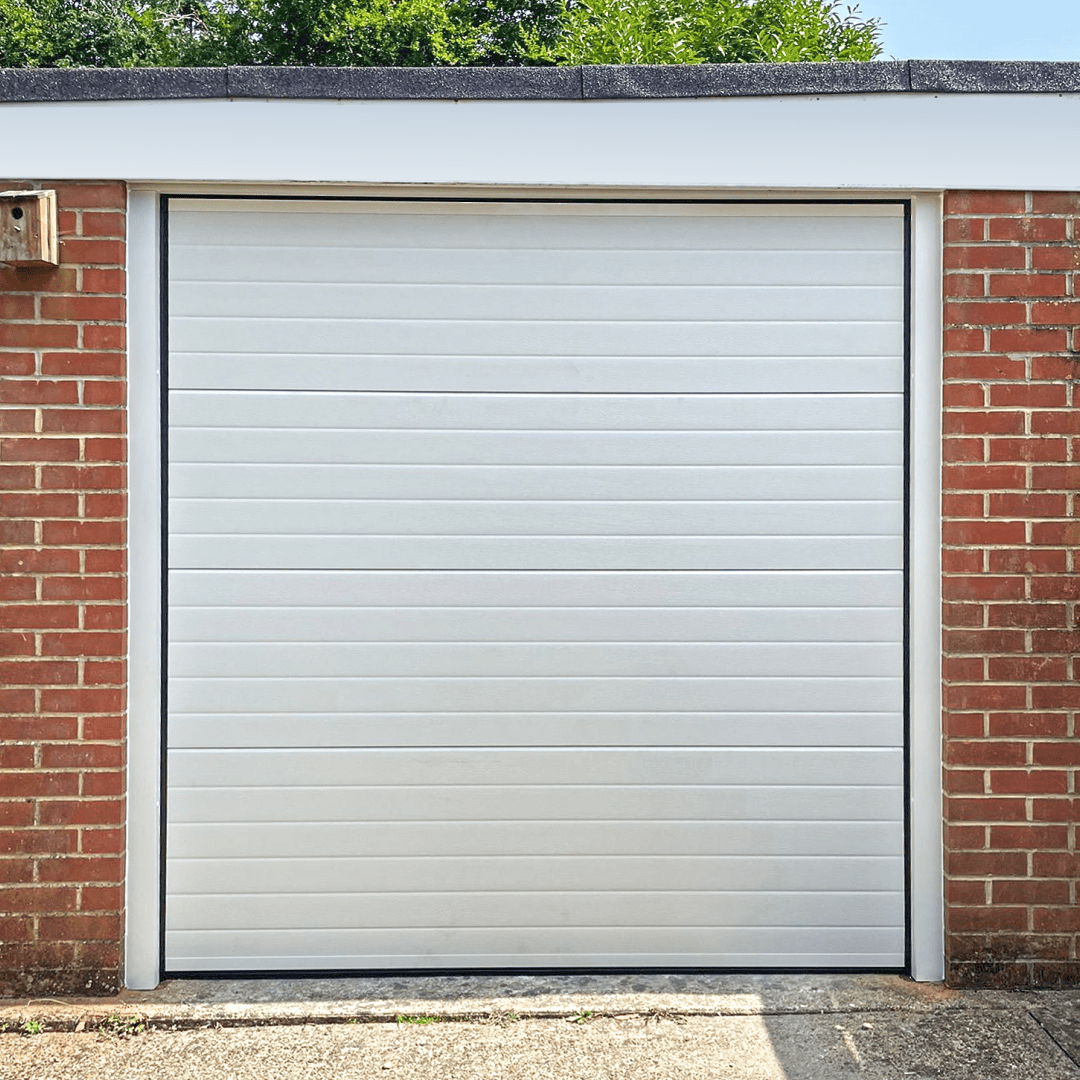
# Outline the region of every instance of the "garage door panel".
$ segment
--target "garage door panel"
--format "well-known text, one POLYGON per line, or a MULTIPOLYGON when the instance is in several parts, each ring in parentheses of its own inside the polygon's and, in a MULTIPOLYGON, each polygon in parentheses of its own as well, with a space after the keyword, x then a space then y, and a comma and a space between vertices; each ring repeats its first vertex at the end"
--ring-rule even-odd
POLYGON ((554 786, 581 784, 597 789, 597 803, 602 805, 602 785, 639 784, 643 785, 760 784, 768 786, 898 784, 902 777, 902 754, 898 748, 584 748, 384 749, 338 747, 322 749, 170 750, 169 763, 171 782, 180 787, 312 786, 453 785, 500 784, 554 786))
POLYGON ((629 678, 764 677, 890 677, 903 657, 901 644, 853 642, 813 643, 734 642, 716 643, 686 642, 462 642, 310 643, 224 642, 211 639, 198 643, 173 643, 170 653, 170 668, 180 679, 192 671, 197 677, 271 679, 308 678, 356 679, 368 677, 442 678, 529 678, 625 677, 629 678))
POLYGON ((246 498, 195 499, 171 498, 170 518, 177 537, 342 535, 367 536, 510 536, 685 536, 894 535, 902 526, 902 500, 735 501, 511 500, 432 499, 428 500, 383 499, 379 500, 262 499, 246 498))
POLYGON ((466 831, 452 821, 278 824, 174 825, 168 838, 173 859, 289 857, 296 860, 297 880, 302 880, 304 858, 409 856, 418 858, 460 856, 500 858, 513 851, 526 850, 535 855, 580 855, 603 859, 609 856, 665 854, 694 856, 747 855, 785 857, 830 856, 842 849, 849 857, 877 855, 902 843, 902 828, 894 822, 829 821, 791 822, 780 828, 776 821, 750 822, 743 820, 715 822, 692 819, 636 822, 551 818, 528 822, 470 822, 466 831))
POLYGON ((713 891, 707 894, 666 890, 658 892, 534 890, 526 892, 351 894, 301 893, 201 896, 174 894, 175 930, 209 925, 223 929, 276 929, 291 924, 297 902, 304 904, 309 927, 336 929, 357 925, 372 928, 486 926, 532 927, 557 926, 638 927, 672 923, 688 926, 715 926, 719 915, 738 925, 890 925, 903 918, 903 892, 818 890, 750 892, 713 891))
POLYGON ((893 746, 900 712, 846 712, 816 713, 807 711, 735 713, 705 710, 698 712, 590 712, 558 713, 536 709, 530 712, 340 713, 288 712, 209 713, 173 712, 169 744, 176 748, 243 747, 255 744, 266 747, 385 746, 524 746, 547 745, 588 746, 646 745, 658 741, 677 746, 893 746))
MULTIPOLYGON (((170 299, 181 341, 186 330, 206 320, 281 320, 285 311, 292 320, 418 320, 485 321, 495 312, 499 321, 581 320, 586 321, 670 321, 672 310, 671 286, 588 284, 452 284, 420 282, 401 284, 350 281, 334 283, 265 282, 253 289, 249 281, 172 281, 170 299)), ((893 285, 812 285, 755 287, 743 283, 728 285, 679 285, 680 322, 736 320, 902 322, 904 298, 893 285)))
POLYGON ((904 956, 903 932, 875 925, 870 927, 814 928, 785 927, 782 935, 775 927, 707 927, 589 928, 535 929, 525 939, 522 930, 494 928, 371 930, 252 931, 217 930, 169 932, 166 937, 167 954, 176 958, 176 970, 243 971, 363 969, 426 969, 438 965, 453 968, 520 968, 523 954, 538 968, 565 968, 567 952, 581 959, 581 967, 635 967, 646 968, 721 967, 810 968, 833 967, 898 967, 904 956))
POLYGON ((901 205, 700 205, 172 200, 170 221, 169 792, 166 958, 173 970, 547 966, 901 966, 904 961, 904 219, 901 205))
POLYGON ((838 248, 830 259, 822 247, 795 248, 767 237, 759 237, 757 244, 726 250, 621 250, 617 255, 578 248, 569 259, 563 252, 533 248, 525 260, 516 249, 471 250, 467 263, 458 251, 428 248, 419 259, 415 249, 348 247, 344 246, 311 248, 268 244, 262 246, 176 243, 175 231, 170 243, 171 281, 183 288, 186 284, 246 281, 254 283, 335 285, 347 280, 361 285, 455 283, 489 287, 493 285, 580 285, 698 287, 702 284, 765 287, 817 285, 842 288, 849 285, 903 287, 903 263, 893 245, 873 240, 877 247, 838 248), (774 244, 773 248, 762 248, 763 241, 774 244))
POLYGON ((473 570, 494 569, 701 569, 840 568, 890 569, 901 565, 903 552, 902 540, 894 536, 802 537, 749 536, 696 538, 676 537, 563 537, 551 538, 411 536, 352 537, 322 536, 215 536, 210 538, 172 534, 170 545, 170 563, 181 568, 217 567, 227 562, 242 568, 338 569, 344 567, 398 569, 420 568, 473 570))
POLYGON ((182 429, 176 430, 177 454, 173 461, 219 463, 403 464, 516 465, 552 466, 579 465, 653 466, 781 464, 894 464, 904 445, 900 429, 871 429, 844 431, 768 431, 766 437, 756 432, 715 431, 679 432, 550 432, 538 440, 533 432, 444 431, 275 431, 272 438, 252 440, 242 431, 203 429, 189 435, 182 429))
MULTIPOLYGON (((502 394, 302 393, 195 390, 170 393, 170 417, 173 461, 185 461, 185 437, 195 444, 202 439, 201 429, 256 429, 294 431, 332 429, 335 434, 356 430, 469 430, 524 434, 567 431, 662 432, 666 438, 679 439, 683 431, 835 431, 856 430, 903 431, 903 403, 901 394, 641 394, 502 394)), ((262 437, 256 432, 248 438, 257 444, 262 437)))
MULTIPOLYGON (((552 787, 513 787, 492 783, 481 786, 385 784, 378 786, 245 786, 241 788, 174 784, 170 792, 170 818, 179 838, 190 825, 216 825, 217 844, 227 842, 226 824, 345 822, 438 822, 581 821, 595 814, 597 793, 583 785, 560 785, 554 798, 552 787)), ((773 827, 787 832, 792 821, 811 820, 893 823, 902 794, 898 785, 883 784, 877 777, 872 785, 852 786, 698 785, 605 785, 602 806, 608 820, 650 821, 683 820, 718 823, 747 821, 779 823, 773 827)), ((794 845, 807 839, 805 832, 795 832, 794 845)), ((248 858, 245 848, 233 849, 241 860, 248 858)), ((276 853, 281 865, 286 861, 283 851, 276 853)), ((874 856, 891 860, 895 855, 874 856)))
POLYGON ((310 642, 502 642, 506 643, 607 642, 899 642, 903 636, 899 609, 868 607, 786 607, 780 620, 777 607, 687 609, 636 607, 607 608, 551 606, 547 608, 459 607, 397 609, 362 606, 350 609, 338 607, 174 606, 170 619, 170 633, 173 643, 310 642))
MULTIPOLYGON (((894 892, 903 872, 902 858, 883 856, 849 857, 806 856, 783 861, 744 856, 682 857, 677 856, 623 857, 604 865, 587 856, 545 856, 522 858, 512 856, 497 860, 471 857, 448 858, 305 859, 302 891, 306 894, 328 893, 338 897, 387 893, 449 894, 488 891, 500 894, 525 894, 541 879, 550 892, 638 892, 645 881, 664 892, 833 891, 838 880, 855 892, 894 892)), ((228 896, 255 894, 270 896, 299 893, 295 865, 290 859, 177 861, 173 882, 175 894, 196 897, 209 894, 228 896)))
POLYGON ((287 354, 274 353, 172 352, 170 361, 172 386, 182 389, 245 389, 255 383, 267 389, 316 391, 488 391, 513 392, 762 393, 779 384, 792 392, 884 392, 902 382, 903 358, 899 354, 882 356, 772 356, 732 357, 703 356, 568 357, 525 355, 480 357, 453 355, 412 356, 357 354, 342 356, 306 353, 303 349, 287 354))
POLYGON ((900 677, 867 679, 759 678, 642 679, 638 681, 612 678, 538 680, 526 678, 409 680, 368 678, 363 680, 309 679, 262 680, 191 678, 171 679, 169 690, 170 709, 178 713, 229 713, 416 712, 437 706, 444 711, 482 711, 509 713, 588 711, 805 711, 809 712, 886 711, 899 716, 903 685, 900 677))
POLYGON ((288 250, 360 246, 365 251, 400 248, 423 252, 445 248, 458 252, 491 249, 590 253, 671 250, 808 249, 818 251, 876 250, 893 253, 902 230, 903 210, 899 205, 776 204, 761 206, 711 203, 549 202, 368 202, 359 215, 354 207, 314 201, 279 202, 274 207, 259 199, 215 202, 176 199, 172 211, 183 216, 184 230, 175 245, 197 245, 204 258, 217 247, 264 250, 286 236, 288 250))
POLYGON ((285 319, 186 319, 176 315, 170 333, 178 349, 184 352, 287 354, 299 350, 312 355, 391 354, 420 357, 431 353, 474 356, 538 355, 619 357, 624 356, 654 356, 666 349, 685 356, 713 356, 719 353, 746 356, 826 356, 851 353, 870 356, 896 356, 896 338, 902 324, 896 320, 828 322, 759 320, 670 323, 657 321, 619 322, 534 320, 530 322, 413 320, 406 325, 387 320, 285 319))
MULTIPOLYGON (((634 608, 665 609, 680 613, 711 607, 786 609, 804 607, 891 608, 900 626, 904 575, 899 571, 652 572, 648 573, 607 571, 602 573, 520 572, 509 574, 499 572, 243 571, 232 569, 212 571, 169 571, 170 609, 182 610, 188 606, 253 607, 390 609, 414 616, 415 609, 494 607, 516 612, 520 609, 611 607, 617 614, 634 608)), ((525 622, 532 616, 524 609, 519 616, 525 622)))
POLYGON ((882 491, 902 490, 902 474, 898 467, 868 465, 804 466, 682 466, 674 467, 570 466, 348 465, 230 464, 230 462, 175 464, 170 471, 169 494, 177 500, 217 498, 222 499, 314 500, 339 498, 346 491, 352 499, 435 500, 621 500, 755 500, 767 492, 769 500, 825 500, 879 501, 882 491))

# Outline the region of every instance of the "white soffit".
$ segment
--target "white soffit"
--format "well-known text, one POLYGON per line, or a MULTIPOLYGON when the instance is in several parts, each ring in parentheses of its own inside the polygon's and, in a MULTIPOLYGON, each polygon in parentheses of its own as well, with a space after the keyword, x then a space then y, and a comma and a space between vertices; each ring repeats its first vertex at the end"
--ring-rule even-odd
POLYGON ((1080 180, 1080 141, 1061 136, 1080 127, 1080 94, 901 94, 599 101, 269 100, 163 100, 0 104, 5 129, 48 131, 48 138, 12 141, 4 149, 3 173, 9 177, 118 178, 133 182, 298 182, 335 183, 662 186, 725 188, 931 190, 955 188, 1075 190, 1080 180), (1010 150, 1001 133, 1024 132, 1023 149, 1010 150))

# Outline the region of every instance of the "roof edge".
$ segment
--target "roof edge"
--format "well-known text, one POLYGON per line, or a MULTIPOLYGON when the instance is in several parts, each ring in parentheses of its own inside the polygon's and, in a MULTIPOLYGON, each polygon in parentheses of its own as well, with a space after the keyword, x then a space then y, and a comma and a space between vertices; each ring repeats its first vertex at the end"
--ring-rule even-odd
POLYGON ((102 69, 68 68, 0 69, 0 103, 243 98, 278 99, 589 100, 900 93, 1080 93, 1080 62, 910 60, 838 63, 658 65, 486 68, 448 67, 410 68, 255 67, 102 69))

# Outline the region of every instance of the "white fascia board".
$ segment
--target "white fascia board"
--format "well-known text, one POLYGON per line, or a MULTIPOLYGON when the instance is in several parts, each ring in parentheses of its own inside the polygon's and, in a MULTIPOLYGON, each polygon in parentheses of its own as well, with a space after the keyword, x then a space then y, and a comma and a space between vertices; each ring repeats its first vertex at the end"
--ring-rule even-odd
POLYGON ((149 100, 104 102, 0 104, 5 131, 34 130, 43 138, 7 141, 0 172, 14 178, 121 179, 131 182, 156 182, 528 185, 889 190, 997 189, 1076 190, 1080 183, 1080 141, 1062 135, 1080 129, 1080 94, 887 94, 601 101, 263 100, 149 100))

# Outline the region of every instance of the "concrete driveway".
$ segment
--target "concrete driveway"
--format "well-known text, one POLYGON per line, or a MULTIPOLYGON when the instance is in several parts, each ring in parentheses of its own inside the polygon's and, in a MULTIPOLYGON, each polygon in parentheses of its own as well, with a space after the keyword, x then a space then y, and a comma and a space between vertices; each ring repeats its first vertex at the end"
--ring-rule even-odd
POLYGON ((362 1078, 429 1080, 516 1077, 712 1080, 813 1080, 850 1077, 901 1078, 1076 1080, 1080 1075, 1080 992, 958 992, 881 976, 543 976, 302 980, 173 981, 153 992, 84 1001, 27 1000, 0 1004, 0 1076, 7 1080, 118 1080, 225 1077, 246 1080, 362 1078))

